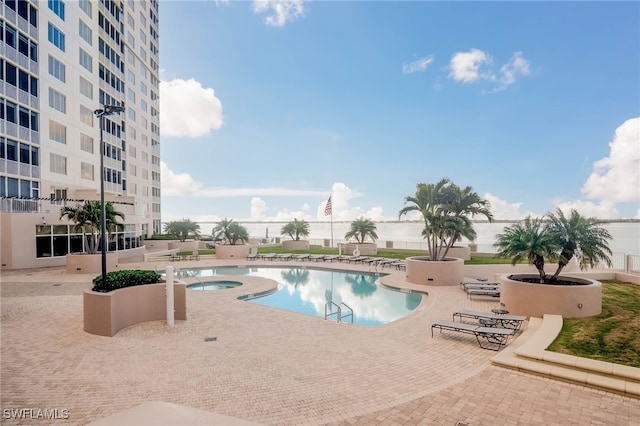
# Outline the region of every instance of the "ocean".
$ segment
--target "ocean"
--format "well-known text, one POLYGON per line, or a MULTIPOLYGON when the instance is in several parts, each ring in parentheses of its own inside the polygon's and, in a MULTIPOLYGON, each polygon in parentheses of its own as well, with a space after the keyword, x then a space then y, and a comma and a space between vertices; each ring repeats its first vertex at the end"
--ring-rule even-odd
MULTIPOLYGON (((422 222, 410 221, 390 221, 388 222, 377 222, 378 246, 383 248, 387 241, 393 241, 393 248, 425 250, 427 246, 421 235, 423 227, 422 222)), ((623 253, 631 255, 640 255, 640 221, 632 222, 611 222, 603 224, 603 227, 609 231, 613 238, 609 245, 613 253, 623 253)), ((312 244, 319 244, 325 239, 331 240, 333 234, 333 246, 337 246, 337 243, 344 242, 344 235, 350 228, 350 222, 309 222, 310 228, 310 234, 308 238, 312 244)), ((491 223, 483 222, 474 222, 474 228, 477 234, 476 244, 478 252, 487 253, 496 253, 494 245, 495 236, 503 232, 504 228, 515 222, 500 221, 491 223)), ((287 222, 239 222, 247 228, 252 238, 267 238, 271 240, 277 237, 281 237, 280 230, 287 222)), ((208 222, 199 222, 201 235, 210 235, 216 223, 208 222)), ((460 244, 465 245, 469 242, 463 239, 460 244)))

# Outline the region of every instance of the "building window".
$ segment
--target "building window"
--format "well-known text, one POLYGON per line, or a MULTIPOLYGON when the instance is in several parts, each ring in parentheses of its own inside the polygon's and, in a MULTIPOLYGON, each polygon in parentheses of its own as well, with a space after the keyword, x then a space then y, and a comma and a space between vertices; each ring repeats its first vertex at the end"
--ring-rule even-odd
POLYGON ((91 55, 81 48, 79 48, 79 62, 81 66, 82 66, 89 71, 92 72, 92 59, 91 55))
POLYGON ((79 20, 79 33, 80 37, 90 45, 92 45, 92 31, 90 27, 81 20, 79 20))
POLYGON ((53 57, 49 55, 48 58, 48 70, 49 74, 53 76, 64 83, 66 79, 65 75, 66 73, 66 69, 65 65, 53 57))
POLYGON ((93 138, 87 135, 81 133, 80 136, 80 142, 81 142, 80 146, 81 150, 89 153, 93 153, 93 138))
POLYGON ((93 181, 94 179, 94 166, 91 164, 83 162, 81 162, 81 178, 84 179, 93 181))
POLYGON ((64 52, 65 50, 65 36, 63 32, 49 22, 48 25, 48 40, 57 47, 64 52))
POLYGON ((93 85, 87 80, 81 76, 80 77, 80 92, 85 96, 90 99, 93 99, 93 85))
POLYGON ((49 120, 49 138, 62 144, 66 144, 66 127, 63 125, 52 120, 49 120))
POLYGON ((91 0, 79 0, 79 6, 82 11, 90 17, 92 17, 92 5, 90 1, 91 0))
POLYGON ((63 113, 66 113, 66 96, 61 93, 50 87, 49 90, 49 106, 63 113))
POLYGON ((67 173, 67 158, 50 152, 50 171, 53 173, 63 174, 66 175, 67 173))
POLYGON ((48 6, 50 10, 51 10, 59 17, 64 21, 65 19, 65 3, 60 0, 48 0, 48 6))
POLYGON ((80 105, 80 121, 90 126, 93 126, 93 111, 90 109, 82 105, 80 105))

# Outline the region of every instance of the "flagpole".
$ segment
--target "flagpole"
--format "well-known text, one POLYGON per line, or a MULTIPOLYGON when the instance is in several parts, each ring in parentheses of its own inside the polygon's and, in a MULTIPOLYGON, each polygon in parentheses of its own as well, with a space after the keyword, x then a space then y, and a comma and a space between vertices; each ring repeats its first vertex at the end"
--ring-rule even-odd
POLYGON ((331 219, 331 241, 330 246, 332 249, 333 245, 333 215, 331 211, 330 221, 331 219))

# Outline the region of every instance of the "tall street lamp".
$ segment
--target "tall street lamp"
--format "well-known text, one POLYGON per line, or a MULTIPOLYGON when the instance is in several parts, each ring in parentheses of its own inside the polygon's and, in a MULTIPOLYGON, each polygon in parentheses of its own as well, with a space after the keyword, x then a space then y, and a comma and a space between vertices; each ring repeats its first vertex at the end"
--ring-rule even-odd
POLYGON ((101 283, 101 287, 100 291, 105 292, 107 291, 106 277, 107 271, 107 266, 106 255, 107 251, 106 240, 106 213, 105 202, 104 179, 104 151, 105 153, 103 136, 104 122, 104 117, 107 116, 121 113, 125 110, 125 106, 109 105, 103 105, 102 109, 97 109, 93 112, 100 120, 100 182, 101 228, 101 283))

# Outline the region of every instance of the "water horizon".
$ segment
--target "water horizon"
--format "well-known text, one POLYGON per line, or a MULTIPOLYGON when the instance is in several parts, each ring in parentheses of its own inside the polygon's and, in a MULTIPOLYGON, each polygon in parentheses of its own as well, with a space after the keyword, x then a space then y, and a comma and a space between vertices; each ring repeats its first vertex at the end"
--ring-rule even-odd
MULTIPOLYGON (((394 248, 405 249, 426 249, 426 243, 421 233, 424 226, 422 221, 405 221, 374 221, 377 227, 378 245, 384 247, 385 241, 394 241, 394 248)), ((640 255, 640 219, 613 219, 608 221, 603 221, 603 227, 609 231, 613 238, 609 246, 614 253, 618 252, 633 255, 640 255)), ((473 222, 477 237, 474 242, 477 246, 477 251, 484 253, 495 253, 495 236, 503 232, 505 227, 509 224, 520 222, 520 220, 496 220, 492 222, 478 220, 473 222)), ((310 230, 308 240, 333 240, 333 246, 345 242, 344 235, 350 228, 351 221, 328 221, 308 221, 310 230)), ((290 221, 237 221, 246 227, 251 238, 268 239, 278 237, 288 239, 288 236, 281 236, 280 229, 290 221)), ((197 222, 200 226, 200 235, 211 235, 213 229, 218 222, 197 222)), ((470 242, 463 238, 459 244, 466 245, 470 242)))

